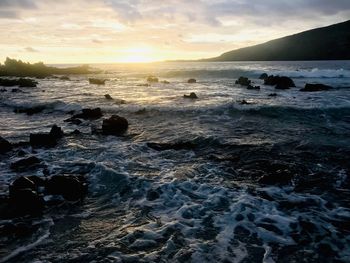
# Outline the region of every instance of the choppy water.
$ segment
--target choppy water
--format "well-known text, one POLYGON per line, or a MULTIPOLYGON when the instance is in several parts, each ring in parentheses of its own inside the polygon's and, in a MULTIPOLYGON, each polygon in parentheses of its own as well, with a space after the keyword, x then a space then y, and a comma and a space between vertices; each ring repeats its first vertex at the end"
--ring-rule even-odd
MULTIPOLYGON (((78 128, 84 135, 65 137, 56 148, 35 150, 33 154, 44 160, 50 174, 76 173, 86 175, 90 183, 89 194, 82 204, 64 206, 45 213, 45 217, 34 220, 35 232, 27 236, 14 239, 0 238, 0 261, 17 262, 350 262, 350 62, 334 62, 180 63, 164 63, 144 65, 95 65, 106 72, 95 77, 109 79, 104 86, 89 85, 86 76, 71 76, 71 82, 52 78, 39 80, 38 88, 21 88, 23 93, 0 92, 0 135, 13 142, 28 140, 29 133, 49 130, 54 123, 68 133, 78 128), (101 106, 105 117, 116 114, 126 117, 130 124, 127 134, 122 137, 94 135, 90 131, 100 127, 102 120, 86 121, 78 126, 62 121, 69 117, 69 111, 101 106), (279 91, 263 85, 258 78, 262 72, 290 76, 298 87, 279 91), (304 84, 316 82, 334 86, 332 91, 308 93, 298 91, 304 84), (186 143, 191 146, 176 150, 157 151, 149 147, 146 143, 186 143), (258 182, 260 177, 270 173, 293 179, 282 185, 277 181, 268 187, 258 182), (233 83, 240 75, 249 77, 261 87, 261 91, 249 90, 233 83), (30 116, 12 112, 16 107, 46 106, 42 113, 30 116), (142 86, 150 73, 171 84, 156 83, 148 87, 142 86), (181 96, 194 91, 200 99, 191 101, 181 96), (197 78, 198 84, 187 84, 187 78, 197 78), (103 97, 109 93, 115 100, 110 102, 103 97), (241 105, 237 102, 244 99, 253 104, 241 105), (277 97, 268 97, 269 93, 277 93, 277 97), (117 103, 122 99, 126 104, 117 103)), ((0 172, 0 192, 6 193, 10 182, 20 175, 43 175, 43 168, 19 173, 9 170, 9 164, 19 158, 15 151, 1 159, 0 172)), ((32 152, 29 146, 25 151, 32 152)))

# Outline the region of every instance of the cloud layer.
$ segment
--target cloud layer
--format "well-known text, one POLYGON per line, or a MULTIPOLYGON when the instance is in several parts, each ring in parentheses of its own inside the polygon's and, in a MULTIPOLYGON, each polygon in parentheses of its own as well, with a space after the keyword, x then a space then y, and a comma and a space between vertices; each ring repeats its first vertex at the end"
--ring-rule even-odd
POLYGON ((1 36, 0 51, 1 60, 7 56, 19 57, 29 60, 42 60, 56 62, 110 62, 117 61, 136 50, 153 50, 148 53, 157 59, 196 58, 215 56, 225 51, 263 42, 275 38, 317 27, 347 20, 350 16, 350 0, 264 0, 199 0, 195 1, 181 0, 78 0, 74 1, 64 0, 60 1, 48 0, 0 0, 0 32, 1 36))

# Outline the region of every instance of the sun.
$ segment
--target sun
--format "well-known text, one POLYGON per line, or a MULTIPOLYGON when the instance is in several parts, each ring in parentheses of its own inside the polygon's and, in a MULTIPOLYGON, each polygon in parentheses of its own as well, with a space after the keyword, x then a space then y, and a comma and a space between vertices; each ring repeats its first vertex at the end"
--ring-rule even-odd
POLYGON ((140 46, 138 47, 133 47, 125 49, 122 51, 122 55, 118 58, 117 57, 117 62, 126 63, 146 63, 158 61, 162 60, 159 53, 151 47, 147 46, 140 46))

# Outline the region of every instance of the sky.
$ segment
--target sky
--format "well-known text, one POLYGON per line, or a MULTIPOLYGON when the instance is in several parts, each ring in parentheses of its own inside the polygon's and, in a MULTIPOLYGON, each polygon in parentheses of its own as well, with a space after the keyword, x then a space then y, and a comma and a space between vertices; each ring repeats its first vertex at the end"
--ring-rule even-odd
POLYGON ((147 62, 180 59, 195 59, 213 57, 227 51, 260 43, 306 30, 344 21, 350 19, 350 0, 128 0, 0 0, 0 62, 9 57, 31 62, 42 61, 49 64, 64 63, 102 63, 125 62, 147 62))

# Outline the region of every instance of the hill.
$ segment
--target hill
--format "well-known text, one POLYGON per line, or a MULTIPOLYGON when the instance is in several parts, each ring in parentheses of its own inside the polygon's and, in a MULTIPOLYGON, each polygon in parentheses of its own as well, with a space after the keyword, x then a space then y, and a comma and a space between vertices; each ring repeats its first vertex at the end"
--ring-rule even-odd
POLYGON ((325 27, 315 29, 303 32, 274 40, 269 41, 265 43, 253 46, 230 51, 223 54, 218 57, 201 60, 204 61, 285 61, 308 60, 350 60, 350 20, 345 22, 340 23, 325 27))

